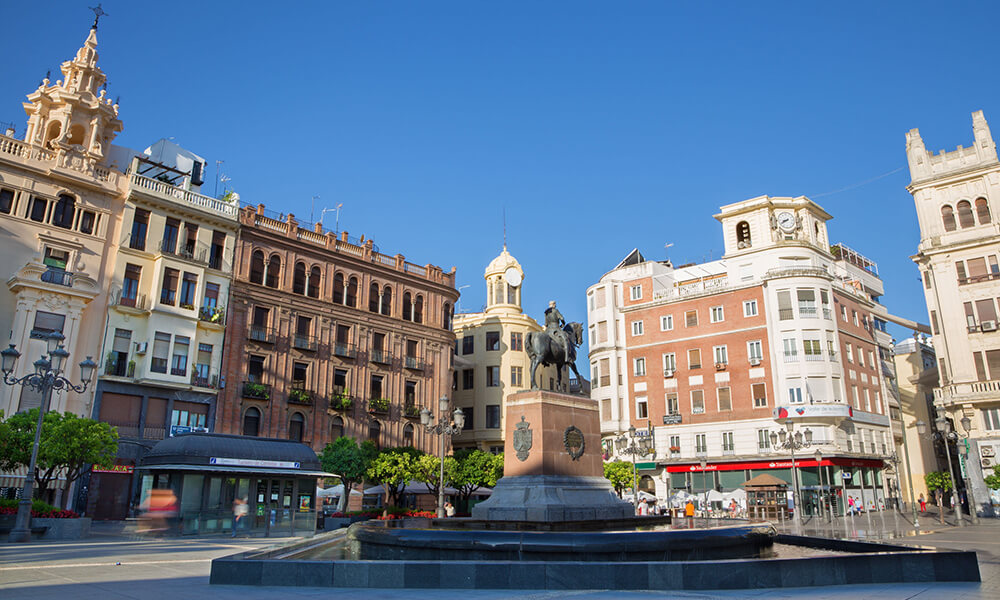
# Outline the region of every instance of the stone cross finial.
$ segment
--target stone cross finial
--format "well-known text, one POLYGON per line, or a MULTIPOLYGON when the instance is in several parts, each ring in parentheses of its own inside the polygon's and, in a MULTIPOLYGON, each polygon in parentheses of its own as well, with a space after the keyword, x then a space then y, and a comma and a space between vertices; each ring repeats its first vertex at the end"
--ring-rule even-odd
POLYGON ((92 29, 98 29, 98 23, 100 16, 109 16, 102 8, 100 2, 97 7, 88 7, 93 11, 95 15, 95 20, 92 26, 92 29))

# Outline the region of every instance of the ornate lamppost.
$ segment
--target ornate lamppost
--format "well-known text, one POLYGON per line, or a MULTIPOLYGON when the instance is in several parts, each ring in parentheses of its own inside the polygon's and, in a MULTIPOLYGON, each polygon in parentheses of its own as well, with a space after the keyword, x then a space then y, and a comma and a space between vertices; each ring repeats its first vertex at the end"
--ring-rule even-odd
POLYGON ((642 456, 651 455, 655 456, 655 449, 653 445, 653 437, 651 433, 648 435, 638 435, 636 427, 633 425, 626 432, 614 440, 619 449, 619 454, 626 454, 631 456, 633 467, 633 503, 636 514, 638 514, 639 492, 637 485, 637 477, 636 456, 642 456))
MULTIPOLYGON (((931 439, 935 439, 939 437, 945 448, 952 494, 952 502, 956 515, 958 526, 963 527, 965 526, 962 513, 961 505, 958 501, 957 490, 951 459, 950 448, 950 441, 954 435, 951 431, 950 423, 940 412, 934 422, 937 427, 937 431, 929 432, 927 424, 922 421, 917 421, 916 424, 919 435, 931 439)), ((943 524, 943 509, 942 507, 941 521, 943 524)))
POLYGON ((42 395, 34 437, 31 456, 22 491, 15 523, 9 535, 9 542, 30 542, 30 516, 37 459, 44 414, 48 408, 53 390, 57 391, 68 390, 83 393, 89 384, 97 365, 90 356, 80 363, 82 384, 77 386, 61 374, 70 355, 63 345, 64 336, 58 332, 52 332, 45 337, 48 356, 43 356, 33 363, 35 371, 19 378, 13 375, 20 354, 13 343, 0 353, 0 369, 3 373, 3 379, 6 384, 26 386, 42 395))
POLYGON ((826 501, 828 491, 824 476, 824 469, 822 465, 822 451, 819 449, 815 449, 814 457, 817 463, 820 485, 820 510, 831 523, 833 519, 832 512, 832 504, 826 501), (826 510, 829 506, 829 511, 826 510))
POLYGON ((444 452, 445 446, 444 439, 446 435, 456 435, 462 431, 466 419, 460 408, 456 408, 451 415, 451 423, 447 422, 450 401, 447 396, 442 396, 439 400, 439 408, 440 414, 438 423, 434 425, 434 417, 431 411, 425 407, 420 412, 421 423, 427 432, 439 436, 440 440, 440 465, 439 486, 437 510, 437 518, 445 518, 444 499, 444 452))
POLYGON ((794 431, 794 422, 790 420, 786 422, 786 429, 780 429, 776 432, 770 432, 771 450, 780 449, 789 450, 791 454, 793 486, 793 519, 797 525, 801 525, 801 497, 799 489, 799 483, 796 471, 795 450, 805 449, 811 446, 814 432, 807 428, 803 431, 794 431))
POLYGON ((969 475, 969 469, 968 465, 970 445, 969 441, 971 426, 971 419, 967 416, 963 416, 960 422, 965 433, 965 435, 958 434, 956 431, 952 434, 956 436, 956 441, 963 442, 957 445, 959 451, 963 458, 965 468, 964 477, 965 486, 971 519, 974 524, 979 524, 978 512, 976 508, 976 503, 969 475))

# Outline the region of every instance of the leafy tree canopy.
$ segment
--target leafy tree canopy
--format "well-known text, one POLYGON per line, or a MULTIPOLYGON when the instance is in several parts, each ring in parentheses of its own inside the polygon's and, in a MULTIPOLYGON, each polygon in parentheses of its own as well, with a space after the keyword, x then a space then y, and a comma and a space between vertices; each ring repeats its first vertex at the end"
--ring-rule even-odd
POLYGON ((951 481, 948 473, 938 471, 926 473, 924 476, 925 483, 929 491, 932 492, 939 489, 945 492, 949 491, 951 488, 951 481))
MULTIPOLYGON (((428 488, 435 496, 438 494, 440 486, 440 476, 441 460, 439 457, 427 454, 423 454, 418 457, 414 463, 414 480, 427 484, 428 488)), ((444 481, 446 486, 454 482, 459 464, 453 457, 446 457, 444 460, 444 481)))
POLYGON ((463 499, 467 501, 475 491, 482 487, 493 487, 503 475, 504 456, 502 452, 496 455, 476 449, 471 451, 459 451, 455 453, 457 465, 452 484, 459 492, 463 499))
POLYGON ((417 458, 421 453, 412 447, 383 449, 372 460, 366 472, 366 479, 382 485, 385 491, 385 506, 398 504, 407 483, 416 478, 415 465, 417 458))
POLYGON ((363 480, 372 460, 378 452, 373 442, 366 440, 359 447, 354 439, 346 437, 340 437, 325 447, 319 456, 321 464, 326 471, 337 474, 344 486, 344 491, 338 504, 338 509, 342 512, 346 511, 348 501, 353 485, 363 480))
POLYGON ((624 489, 632 487, 634 481, 632 464, 622 461, 604 462, 604 476, 609 480, 620 498, 624 489))
POLYGON ((993 474, 985 476, 984 480, 987 486, 991 489, 1000 489, 1000 465, 998 465, 993 467, 993 474))

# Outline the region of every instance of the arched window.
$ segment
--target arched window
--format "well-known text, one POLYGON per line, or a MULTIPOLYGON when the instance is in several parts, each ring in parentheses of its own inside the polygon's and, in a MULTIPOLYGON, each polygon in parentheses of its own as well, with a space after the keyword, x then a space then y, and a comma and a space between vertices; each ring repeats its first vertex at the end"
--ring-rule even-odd
POLYGON ((281 258, 276 254, 271 256, 267 267, 266 276, 266 284, 268 287, 277 288, 279 284, 281 265, 281 258))
POLYGON ((742 221, 737 224, 736 229, 738 248, 742 249, 751 247, 751 235, 749 223, 745 221, 742 221))
POLYGON ((452 330, 452 309, 450 303, 444 303, 442 313, 442 325, 445 330, 452 330))
POLYGON ((991 223, 991 216, 987 199, 981 197, 977 199, 975 203, 977 216, 980 224, 986 224, 991 223))
POLYGON ((403 446, 414 446, 414 428, 412 424, 408 424, 404 426, 403 435, 403 446))
POLYGON ((307 294, 312 298, 319 298, 319 294, 321 277, 321 270, 319 266, 313 266, 309 274, 307 294))
POLYGON ((423 317, 423 297, 420 295, 418 295, 415 300, 414 307, 413 321, 416 323, 422 323, 423 317))
POLYGON ((943 225, 944 225, 945 231, 954 231, 956 228, 956 222, 953 208, 949 205, 944 205, 941 209, 943 225))
POLYGON ((381 314, 388 316, 391 316, 392 298, 392 289, 388 286, 384 286, 381 307, 381 314))
POLYGON ((488 306, 493 304, 493 283, 492 279, 487 279, 487 293, 486 297, 488 306))
POLYGON ((60 137, 62 124, 58 121, 51 121, 48 126, 45 138, 45 144, 49 149, 53 148, 53 142, 60 137))
POLYGON ((253 252, 250 267, 250 280, 252 283, 263 284, 265 267, 264 259, 264 255, 262 251, 258 250, 253 252))
POLYGON ((410 292, 405 292, 403 296, 402 315, 402 320, 413 320, 412 303, 412 298, 410 292))
POLYGON ((85 145, 85 129, 83 125, 79 124, 75 124, 70 127, 70 134, 67 143, 74 145, 85 145))
POLYGON ((306 273, 305 264, 301 262, 297 262, 294 267, 293 278, 293 293, 304 295, 306 286, 306 273))
POLYGON ((294 412, 289 419, 289 428, 288 439, 301 442, 302 441, 305 427, 305 418, 300 412, 294 412))
POLYGON ((73 225, 73 221, 75 212, 75 199, 71 196, 63 194, 59 198, 54 208, 52 218, 52 225, 66 229, 71 229, 73 225))
POLYGON ((380 442, 381 430, 381 424, 376 420, 372 420, 369 425, 368 439, 374 443, 377 448, 381 448, 380 442))
POLYGON ((334 278, 333 295, 333 302, 336 304, 344 304, 344 277, 342 273, 337 273, 334 278))
POLYGON ((961 228, 975 227, 975 219, 972 210, 971 202, 963 200, 956 205, 958 216, 959 224, 961 228))
POLYGON ((495 297, 494 304, 502 304, 504 299, 504 295, 503 290, 504 283, 498 279, 495 284, 494 293, 495 291, 495 297))
POLYGON ((243 424, 243 435, 253 437, 259 436, 259 428, 261 413, 256 407, 249 407, 244 415, 243 424))
POLYGON ((379 290, 380 289, 378 283, 371 283, 369 291, 369 300, 368 307, 369 311, 377 313, 379 312, 380 295, 379 290))
POLYGON ((345 301, 346 306, 357 307, 358 287, 358 282, 357 278, 353 276, 349 278, 345 301))
POLYGON ((331 421, 331 432, 330 441, 332 442, 336 440, 344 435, 344 419, 336 415, 331 421))

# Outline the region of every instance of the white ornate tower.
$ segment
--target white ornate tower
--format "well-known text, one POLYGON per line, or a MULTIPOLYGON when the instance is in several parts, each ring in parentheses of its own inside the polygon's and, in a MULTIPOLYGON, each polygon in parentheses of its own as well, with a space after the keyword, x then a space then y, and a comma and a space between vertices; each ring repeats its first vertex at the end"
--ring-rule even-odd
POLYGON ((64 78, 49 86, 49 78, 44 79, 38 89, 27 96, 28 102, 22 103, 29 118, 24 141, 54 151, 57 165, 91 173, 94 166, 103 162, 111 143, 124 126, 118 118, 118 105, 106 97, 105 85, 107 78, 98 65, 96 22, 83 45, 72 60, 64 62, 60 68, 64 78))
POLYGON ((507 250, 504 244, 503 251, 487 267, 484 274, 486 282, 486 314, 521 314, 521 285, 525 276, 519 263, 507 250))

